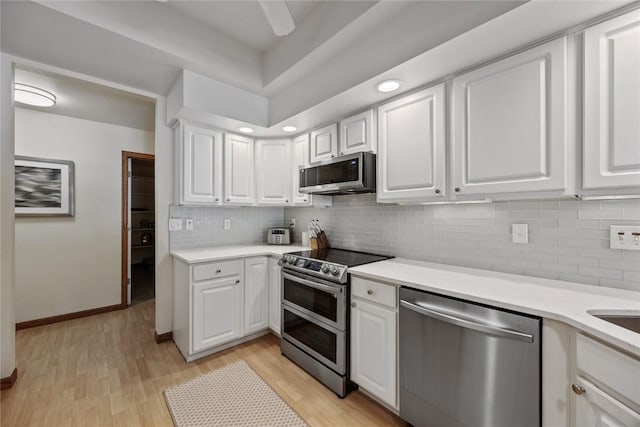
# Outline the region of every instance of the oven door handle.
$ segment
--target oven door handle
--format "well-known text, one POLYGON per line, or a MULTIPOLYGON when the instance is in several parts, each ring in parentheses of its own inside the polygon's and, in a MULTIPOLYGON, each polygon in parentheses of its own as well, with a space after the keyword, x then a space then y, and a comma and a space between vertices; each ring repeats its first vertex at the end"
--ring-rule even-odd
POLYGON ((342 293, 342 287, 337 287, 326 285, 309 280, 296 276, 287 273, 283 273, 283 278, 288 279, 295 282, 303 284, 310 287, 330 293, 336 295, 342 293))
POLYGON ((460 318, 425 307, 404 300, 400 300, 401 306, 420 314, 426 316, 467 329, 471 329, 482 333, 533 343, 533 335, 518 331, 504 328, 497 326, 460 318))

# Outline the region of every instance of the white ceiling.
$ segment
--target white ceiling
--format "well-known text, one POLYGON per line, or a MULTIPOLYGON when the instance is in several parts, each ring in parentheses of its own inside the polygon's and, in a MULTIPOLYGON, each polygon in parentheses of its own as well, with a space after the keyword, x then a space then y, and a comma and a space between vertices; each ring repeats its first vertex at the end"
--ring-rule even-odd
POLYGON ((73 117, 151 131, 155 130, 155 104, 154 100, 127 92, 69 77, 39 71, 16 68, 15 73, 15 82, 32 85, 48 91, 56 95, 56 105, 52 107, 37 107, 20 104, 16 104, 21 107, 49 113, 73 117))
MULTIPOLYGON (((272 47, 279 39, 274 33, 266 19, 262 9, 257 1, 239 1, 167 1, 164 5, 188 17, 220 31, 258 51, 265 51, 272 47)), ((285 1, 292 17, 297 26, 304 21, 305 17, 321 2, 316 0, 309 1, 285 1)))
POLYGON ((296 119, 300 129, 320 125, 385 98, 374 90, 374 83, 382 78, 407 76, 402 90, 409 90, 432 80, 430 61, 424 59, 444 45, 487 26, 501 27, 503 32, 489 44, 452 61, 461 65, 488 59, 495 55, 493 45, 511 49, 626 4, 631 1, 596 0, 512 1, 402 1, 286 1, 297 28, 285 37, 274 37, 258 2, 254 1, 39 1, 0 1, 2 52, 157 94, 167 94, 184 68, 216 81, 245 98, 248 91, 261 103, 268 105, 268 119, 261 123, 249 123, 269 130, 261 135, 272 135, 285 120, 296 119), (494 25, 504 17, 504 26, 494 25))

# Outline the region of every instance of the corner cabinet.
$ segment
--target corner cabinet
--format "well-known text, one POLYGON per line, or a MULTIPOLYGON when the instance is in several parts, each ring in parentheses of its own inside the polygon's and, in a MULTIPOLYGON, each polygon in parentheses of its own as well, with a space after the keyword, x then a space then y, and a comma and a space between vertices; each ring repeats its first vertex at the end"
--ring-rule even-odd
POLYGON ((183 122, 179 122, 174 129, 175 159, 175 169, 176 195, 178 204, 201 204, 214 205, 222 203, 223 159, 223 146, 222 133, 217 131, 201 127, 197 127, 183 122))
POLYGON ((281 318, 282 314, 281 303, 281 291, 282 281, 281 268, 278 263, 278 259, 271 257, 268 262, 269 308, 269 328, 278 335, 281 335, 281 318))
POLYGON ((289 204, 291 196, 291 175, 285 172, 292 167, 290 158, 291 144, 291 140, 287 139, 279 140, 257 140, 255 143, 255 167, 256 175, 255 179, 256 193, 256 201, 258 205, 285 205, 289 204))
POLYGON ((252 139, 232 134, 224 134, 224 203, 231 205, 251 205, 255 204, 254 187, 254 142, 252 139))
POLYGON ((584 195, 640 195, 640 10, 636 10, 586 29, 584 33, 584 66, 583 191, 584 195))
POLYGON ((568 38, 563 37, 495 62, 454 78, 452 82, 452 113, 451 122, 453 187, 456 196, 518 197, 534 193, 550 196, 575 195, 575 142, 569 126, 568 97, 575 80, 570 72, 568 38))
POLYGON ((342 120, 339 123, 339 155, 341 156, 361 152, 376 152, 377 146, 377 140, 376 117, 373 110, 369 110, 342 120))
POLYGON ((315 130, 310 133, 310 162, 315 163, 330 159, 338 155, 338 143, 337 124, 334 124, 315 130))
POLYGON ((352 282, 351 315, 351 380, 357 384, 362 389, 392 408, 398 409, 397 389, 397 290, 395 286, 353 277, 352 282))
POLYGON ((426 201, 441 198, 446 195, 445 142, 445 87, 444 83, 387 103, 378 108, 378 175, 377 202, 396 202, 426 201))
POLYGON ((245 315, 244 330, 244 334, 248 335, 268 328, 269 320, 268 279, 268 257, 261 256, 252 258, 245 259, 245 273, 244 298, 245 304, 244 311, 245 315))

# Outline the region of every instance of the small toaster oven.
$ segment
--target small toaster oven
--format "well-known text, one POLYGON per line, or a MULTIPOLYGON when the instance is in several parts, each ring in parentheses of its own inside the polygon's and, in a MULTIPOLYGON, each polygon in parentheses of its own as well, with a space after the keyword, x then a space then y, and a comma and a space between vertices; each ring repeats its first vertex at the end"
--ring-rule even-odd
POLYGON ((285 227, 279 228, 270 228, 267 233, 267 243, 274 245, 291 245, 291 240, 290 229, 285 227))

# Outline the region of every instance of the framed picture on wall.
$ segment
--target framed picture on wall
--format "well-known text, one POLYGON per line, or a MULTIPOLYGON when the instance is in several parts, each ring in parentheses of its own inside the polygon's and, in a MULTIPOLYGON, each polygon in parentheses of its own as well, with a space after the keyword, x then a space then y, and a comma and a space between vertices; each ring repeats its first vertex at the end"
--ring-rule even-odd
POLYGON ((74 216, 74 163, 70 161, 37 158, 33 157, 15 156, 15 216, 74 216))

